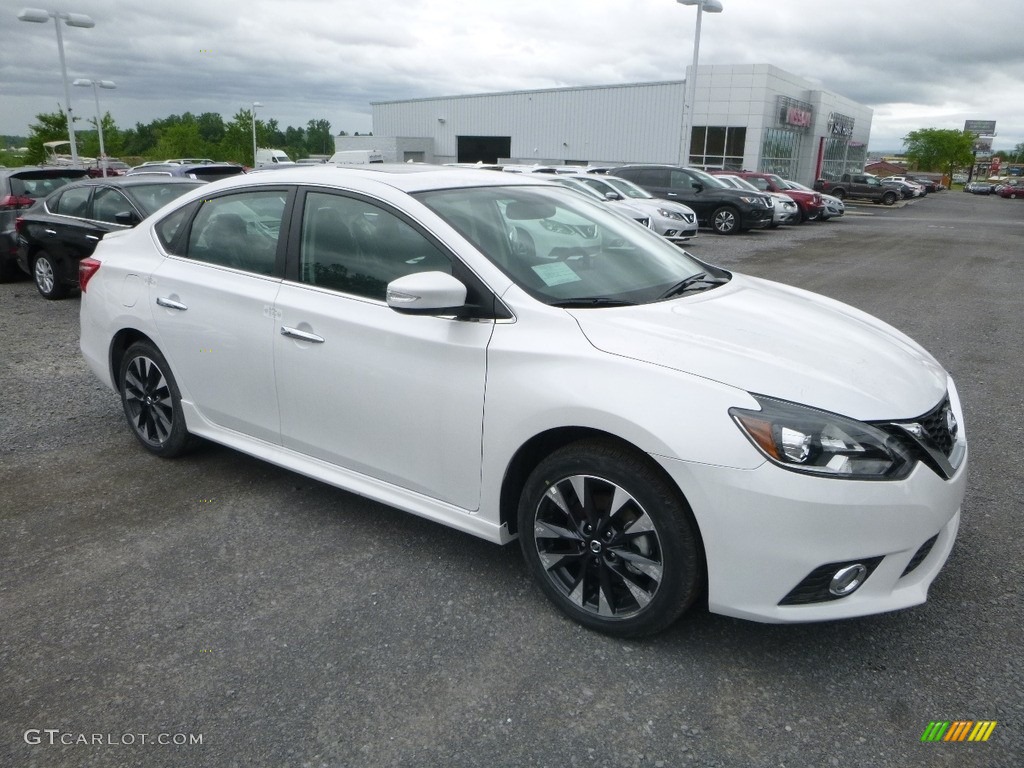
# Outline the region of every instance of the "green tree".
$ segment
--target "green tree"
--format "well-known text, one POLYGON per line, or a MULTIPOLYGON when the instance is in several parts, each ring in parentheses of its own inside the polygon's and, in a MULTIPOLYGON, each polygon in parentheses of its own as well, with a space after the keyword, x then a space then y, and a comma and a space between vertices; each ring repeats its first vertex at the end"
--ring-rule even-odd
POLYGON ((309 154, 333 154, 334 148, 333 135, 331 131, 331 126, 328 120, 324 119, 317 119, 308 121, 306 133, 306 140, 305 145, 309 154))
MULTIPOLYGON (((110 113, 106 112, 102 118, 104 148, 108 157, 118 157, 124 152, 124 135, 118 128, 110 113)), ((76 136, 79 140, 82 154, 89 157, 100 157, 99 135, 95 128, 85 131, 76 131, 76 136)), ((89 121, 95 127, 95 117, 89 121)))
POLYGON ((955 170, 971 164, 973 159, 973 137, 970 133, 953 129, 941 129, 929 128, 913 131, 903 138, 907 160, 915 170, 943 172, 951 177, 955 170))
POLYGON ((63 140, 68 141, 68 131, 66 115, 61 109, 54 113, 40 113, 36 115, 36 123, 29 126, 29 135, 26 145, 29 151, 25 161, 31 164, 38 164, 45 160, 44 142, 63 140))
MULTIPOLYGON (((240 109, 225 126, 224 137, 220 143, 214 159, 230 161, 252 166, 254 166, 252 134, 252 121, 253 115, 250 109, 240 109)), ((262 135, 261 130, 263 126, 262 122, 257 120, 256 123, 258 144, 262 135)))
POLYGON ((204 157, 207 153, 207 147, 201 136, 198 123, 194 119, 167 126, 160 131, 159 138, 156 148, 156 153, 163 158, 192 157, 204 157))

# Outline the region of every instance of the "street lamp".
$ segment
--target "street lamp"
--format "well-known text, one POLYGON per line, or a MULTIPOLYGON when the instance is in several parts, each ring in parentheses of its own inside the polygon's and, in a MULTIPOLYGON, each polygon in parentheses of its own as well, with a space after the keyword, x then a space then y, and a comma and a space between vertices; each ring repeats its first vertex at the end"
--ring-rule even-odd
POLYGON ((95 26, 94 22, 89 16, 82 14, 53 11, 31 8, 24 8, 18 15, 18 20, 36 23, 46 23, 52 18, 55 23, 66 104, 66 114, 73 167, 79 167, 80 163, 77 150, 71 102, 60 21, 72 27, 91 28, 95 26))
POLYGON ((256 166, 257 146, 255 117, 256 113, 256 108, 264 106, 259 102, 252 102, 252 111, 251 115, 252 119, 252 129, 253 151, 253 167, 255 170, 256 166))
POLYGON ((80 78, 73 81, 74 86, 88 87, 93 86, 96 108, 96 122, 99 140, 100 156, 99 162, 103 178, 107 177, 107 160, 104 143, 101 114, 98 96, 98 88, 111 89, 115 89, 116 86, 114 82, 107 80, 93 80, 80 78))
POLYGON ((693 49, 693 58, 691 76, 686 79, 684 99, 683 133, 681 146, 682 164, 688 166, 690 162, 690 145, 693 122, 694 103, 696 94, 696 80, 699 57, 699 52, 702 16, 703 12, 720 13, 724 10, 720 0, 675 0, 680 4, 688 6, 697 6, 696 28, 693 49))

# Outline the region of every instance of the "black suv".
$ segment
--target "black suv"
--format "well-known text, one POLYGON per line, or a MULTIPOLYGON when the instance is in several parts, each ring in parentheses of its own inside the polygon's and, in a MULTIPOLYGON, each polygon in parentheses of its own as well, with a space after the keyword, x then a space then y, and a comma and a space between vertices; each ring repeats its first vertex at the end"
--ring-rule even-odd
POLYGON ((612 169, 609 173, 636 183, 658 197, 683 203, 695 211, 701 226, 709 227, 719 234, 734 234, 744 230, 768 227, 773 222, 774 202, 770 196, 729 187, 709 174, 699 170, 669 165, 629 165, 612 169))
POLYGON ((64 167, 23 166, 14 168, 0 168, 0 282, 21 278, 22 274, 17 265, 17 240, 15 230, 15 220, 22 211, 63 185, 86 176, 87 170, 64 167))

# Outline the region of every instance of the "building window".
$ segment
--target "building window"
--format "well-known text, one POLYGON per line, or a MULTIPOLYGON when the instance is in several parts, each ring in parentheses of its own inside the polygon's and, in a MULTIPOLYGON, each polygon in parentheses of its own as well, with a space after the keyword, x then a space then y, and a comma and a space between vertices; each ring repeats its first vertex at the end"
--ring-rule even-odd
POLYGON ((858 173, 863 171, 866 162, 867 146, 861 143, 852 143, 843 138, 825 138, 821 177, 828 179, 840 179, 844 173, 858 173))
POLYGON ((776 128, 765 129, 761 153, 760 164, 758 170, 762 172, 776 174, 787 179, 795 178, 801 145, 801 135, 795 131, 776 128))
POLYGON ((744 148, 746 137, 746 127, 695 126, 691 133, 689 165, 702 168, 739 170, 743 168, 744 148))

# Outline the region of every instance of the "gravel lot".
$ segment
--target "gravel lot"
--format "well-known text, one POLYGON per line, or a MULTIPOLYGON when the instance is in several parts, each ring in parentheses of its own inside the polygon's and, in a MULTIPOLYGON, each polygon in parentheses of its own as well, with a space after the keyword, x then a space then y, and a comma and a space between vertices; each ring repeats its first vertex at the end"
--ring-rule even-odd
POLYGON ((0 564, 0 766, 552 766, 987 766, 1020 766, 1024 760, 1024 661, 1021 534, 1024 379, 1024 204, 946 191, 898 208, 855 206, 840 220, 728 238, 702 233, 689 247, 694 254, 723 266, 816 290, 878 315, 916 338, 954 373, 965 406, 972 465, 959 540, 924 607, 831 625, 769 626, 714 616, 698 608, 657 639, 629 643, 590 633, 558 615, 529 580, 516 546, 500 548, 212 445, 182 460, 162 461, 142 452, 124 424, 117 397, 94 381, 78 354, 78 300, 44 302, 28 282, 0 285, 0 564), (920 743, 922 732, 932 720, 997 720, 998 725, 987 743, 920 743))

